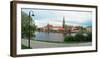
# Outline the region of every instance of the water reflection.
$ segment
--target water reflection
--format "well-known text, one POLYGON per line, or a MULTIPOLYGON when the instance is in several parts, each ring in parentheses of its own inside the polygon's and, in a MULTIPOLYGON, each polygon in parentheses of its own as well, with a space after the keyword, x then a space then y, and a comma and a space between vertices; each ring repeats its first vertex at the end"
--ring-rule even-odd
MULTIPOLYGON (((37 40, 48 41, 61 42, 65 41, 64 40, 64 36, 67 34, 59 33, 48 32, 50 33, 46 32, 35 32, 36 37, 33 39, 37 40)), ((74 35, 73 33, 72 35, 74 35)))

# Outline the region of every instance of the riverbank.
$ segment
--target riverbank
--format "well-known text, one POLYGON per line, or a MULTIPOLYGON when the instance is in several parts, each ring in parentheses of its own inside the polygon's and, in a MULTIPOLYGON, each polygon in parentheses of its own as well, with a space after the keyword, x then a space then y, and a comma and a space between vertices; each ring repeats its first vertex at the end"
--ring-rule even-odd
MULTIPOLYGON (((33 49, 36 48, 50 48, 63 47, 72 47, 85 46, 91 46, 92 44, 92 42, 88 42, 80 43, 55 43, 45 42, 39 41, 31 40, 31 46, 33 49)), ((26 39, 20 39, 23 41, 21 43, 26 46, 28 46, 28 40, 26 39)))

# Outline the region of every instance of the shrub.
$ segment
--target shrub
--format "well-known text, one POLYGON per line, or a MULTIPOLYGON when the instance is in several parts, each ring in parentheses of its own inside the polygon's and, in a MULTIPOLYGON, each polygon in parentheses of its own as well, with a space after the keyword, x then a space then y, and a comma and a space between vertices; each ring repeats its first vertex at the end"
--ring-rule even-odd
POLYGON ((65 42, 70 42, 74 41, 74 37, 70 35, 69 36, 65 36, 64 41, 65 42))
POLYGON ((88 42, 92 41, 92 33, 90 32, 86 33, 82 33, 80 32, 78 33, 74 36, 70 35, 66 36, 65 35, 64 42, 88 42), (87 35, 84 35, 85 34, 87 35))
POLYGON ((86 39, 86 38, 82 33, 78 33, 77 35, 76 33, 75 40, 75 41, 80 42, 87 40, 86 39))
POLYGON ((21 47, 21 49, 32 49, 32 47, 30 47, 30 48, 22 44, 21 47))
POLYGON ((89 32, 87 37, 87 41, 92 41, 92 32, 89 32))

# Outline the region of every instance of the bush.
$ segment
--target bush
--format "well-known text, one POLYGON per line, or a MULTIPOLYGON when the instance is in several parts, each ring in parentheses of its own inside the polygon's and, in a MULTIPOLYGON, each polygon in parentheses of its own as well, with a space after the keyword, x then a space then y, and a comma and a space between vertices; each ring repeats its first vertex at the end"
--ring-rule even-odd
POLYGON ((65 42, 70 42, 74 41, 74 37, 70 35, 69 36, 65 36, 64 41, 65 42))
POLYGON ((79 34, 76 34, 75 38, 74 36, 75 40, 75 41, 80 42, 81 42, 86 40, 86 37, 81 33, 77 33, 79 34))
POLYGON ((92 32, 89 32, 87 37, 87 41, 92 41, 92 32))
POLYGON ((30 48, 22 44, 21 47, 21 49, 32 49, 30 46, 30 48))
POLYGON ((74 36, 70 35, 69 36, 65 36, 64 41, 65 42, 88 42, 92 41, 92 33, 90 32, 86 33, 78 33, 74 36), (88 34, 86 36, 83 34, 88 34))

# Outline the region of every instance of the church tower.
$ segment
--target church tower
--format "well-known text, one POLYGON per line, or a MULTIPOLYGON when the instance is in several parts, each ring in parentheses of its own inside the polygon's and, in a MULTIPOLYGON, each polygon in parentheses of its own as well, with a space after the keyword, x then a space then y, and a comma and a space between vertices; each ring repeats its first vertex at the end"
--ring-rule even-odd
POLYGON ((65 27, 65 18, 63 16, 63 20, 62 25, 64 29, 65 27))

